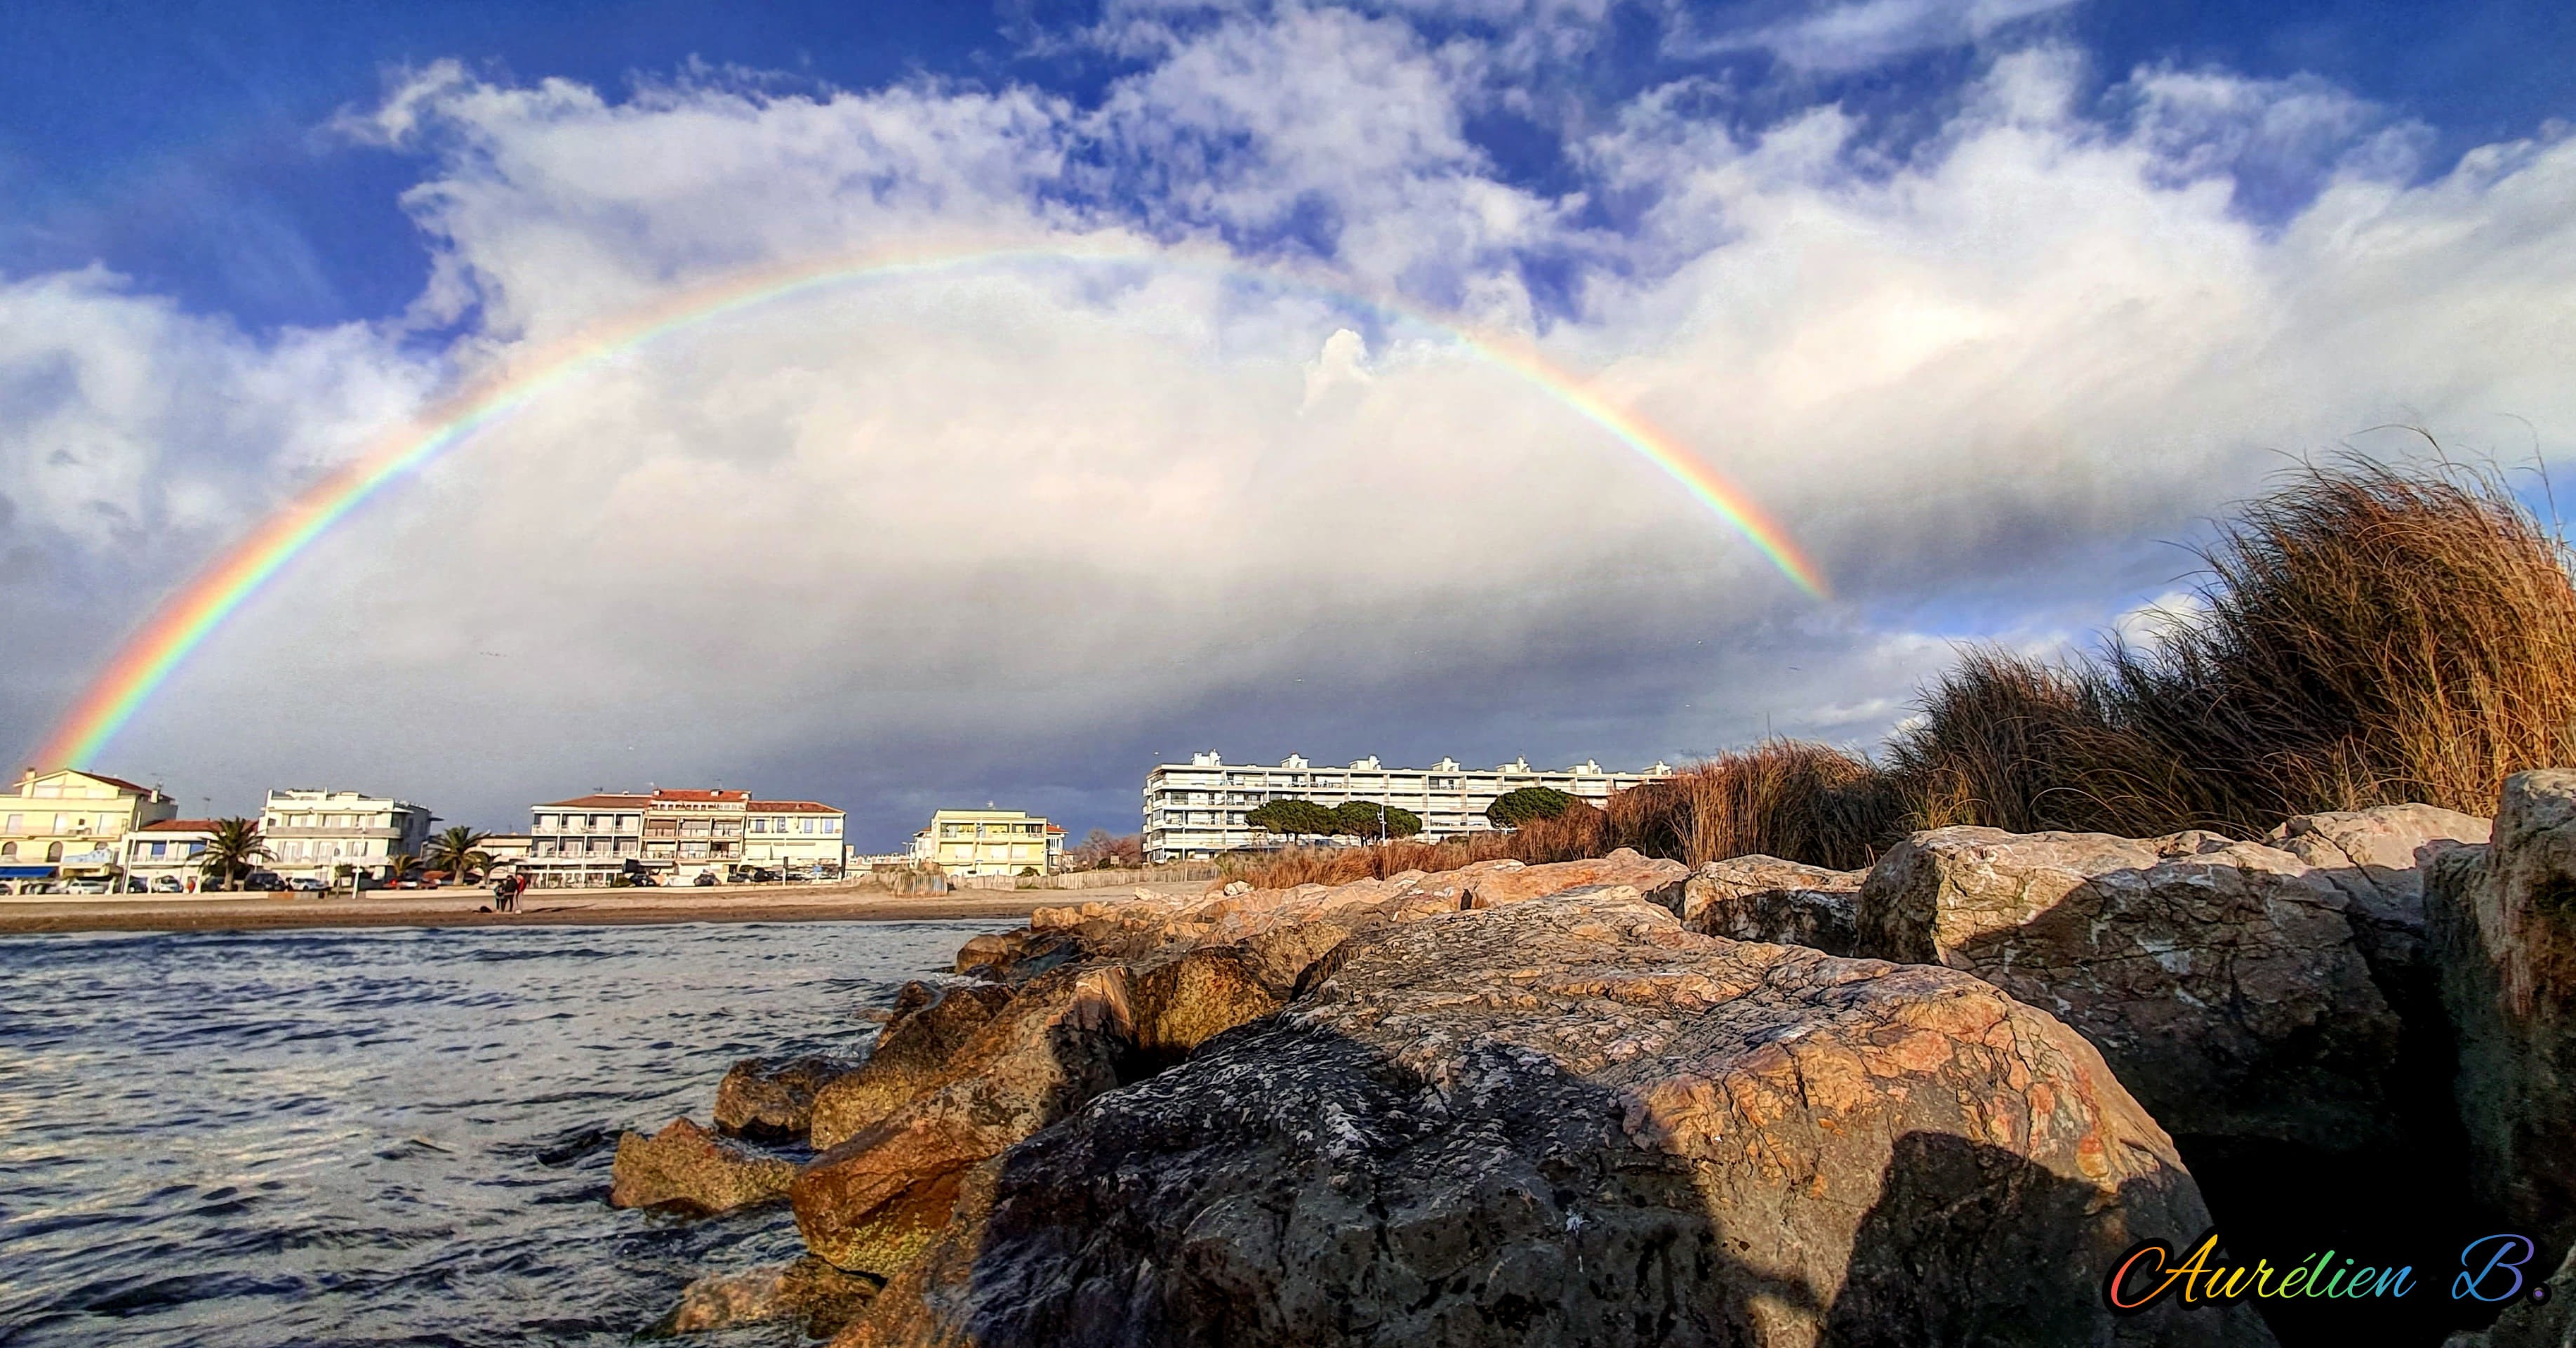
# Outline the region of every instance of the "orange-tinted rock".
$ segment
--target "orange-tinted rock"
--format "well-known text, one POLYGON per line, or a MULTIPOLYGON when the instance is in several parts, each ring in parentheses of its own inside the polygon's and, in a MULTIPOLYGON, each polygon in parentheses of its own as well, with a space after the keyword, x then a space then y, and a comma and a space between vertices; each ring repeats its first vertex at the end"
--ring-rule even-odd
POLYGON ((1299 1001, 1276 1017, 1213 1041, 1177 1068, 1109 1094, 964 1176, 948 1234, 903 1270, 839 1340, 841 1347, 1365 1344, 1808 1345, 2263 1345, 2270 1339, 2250 1308, 2168 1308, 2123 1321, 2101 1307, 2098 1278, 2133 1240, 2204 1230, 2209 1217, 2169 1141, 2079 1035, 1967 974, 1696 936, 1662 908, 1617 887, 1373 927, 1352 937, 1299 1001))
POLYGON ((876 1279, 844 1272, 809 1256, 783 1264, 696 1279, 683 1291, 679 1305, 645 1333, 645 1338, 711 1331, 765 1323, 791 1322, 808 1338, 823 1338, 837 1333, 861 1310, 881 1285, 876 1279))
POLYGON ((784 1197, 796 1168, 784 1159, 760 1155, 680 1117, 649 1138, 630 1131, 620 1137, 613 1164, 610 1203, 617 1207, 669 1207, 705 1214, 719 1213, 784 1197))
POLYGON ((2173 1132, 2341 1149, 2393 1140, 2392 1073, 2398 1054, 2400 1026, 2355 941, 2343 890, 2298 857, 2271 847, 2194 832, 2145 841, 2075 833, 2013 834, 1987 828, 1953 827, 1916 834, 1881 858, 1860 889, 1857 913, 1860 954, 1964 969, 2057 1016, 2097 1045, 2131 1091, 2173 1132))
POLYGON ((884 1222, 912 1223, 925 1185, 992 1156, 1069 1113, 1117 1082, 1117 1066, 1133 1050, 1134 1024, 1126 969, 1115 965, 1051 973, 1034 981, 1006 1003, 890 1114, 827 1151, 795 1176, 790 1196, 809 1250, 842 1268, 889 1272, 867 1266, 873 1251, 886 1244, 884 1222))
POLYGON ((853 1070, 850 1063, 822 1057, 804 1057, 778 1062, 755 1058, 738 1062, 720 1081, 713 1111, 713 1121, 720 1132, 766 1140, 804 1137, 807 1133, 815 1094, 828 1082, 853 1070))
POLYGON ((908 983, 867 1061, 858 1068, 833 1077, 818 1088, 808 1109, 808 1137, 817 1151, 833 1147, 882 1121, 922 1092, 948 1068, 954 1055, 1012 999, 1011 990, 995 984, 959 982, 936 984, 908 983))

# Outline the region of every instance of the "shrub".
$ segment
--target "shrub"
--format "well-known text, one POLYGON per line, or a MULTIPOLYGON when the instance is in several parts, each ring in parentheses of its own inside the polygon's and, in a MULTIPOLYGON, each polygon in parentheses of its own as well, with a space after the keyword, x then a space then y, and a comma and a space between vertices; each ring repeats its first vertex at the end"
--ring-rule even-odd
POLYGON ((1330 813, 1334 825, 1328 832, 1363 839, 1380 838, 1394 839, 1415 837, 1423 830, 1423 821, 1417 813, 1375 802, 1354 800, 1333 808, 1330 813))
POLYGON ((1581 801, 1567 792, 1544 787, 1526 787, 1503 793, 1483 811, 1490 822, 1501 828, 1517 828, 1533 820, 1557 818, 1581 801))
POLYGON ((1296 836, 1330 836, 1342 832, 1335 810, 1307 800, 1284 799, 1269 801, 1246 812, 1246 822, 1252 826, 1276 834, 1296 836))

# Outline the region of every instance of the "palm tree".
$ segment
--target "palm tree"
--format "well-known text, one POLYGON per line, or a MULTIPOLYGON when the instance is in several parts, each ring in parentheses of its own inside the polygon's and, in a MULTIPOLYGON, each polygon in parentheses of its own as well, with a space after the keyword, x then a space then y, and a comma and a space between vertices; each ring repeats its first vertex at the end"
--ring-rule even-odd
POLYGON ((222 882, 228 890, 237 892, 258 861, 270 858, 273 854, 263 843, 257 821, 237 817, 218 820, 206 843, 201 873, 222 882))
POLYGON ((444 871, 454 880, 461 882, 469 880, 472 873, 488 868, 492 863, 491 856, 479 850, 479 844, 491 835, 463 825, 455 825, 445 830, 431 842, 427 858, 430 868, 444 871))
POLYGON ((385 858, 386 872, 385 880, 389 886, 397 884, 422 867, 421 857, 408 852, 395 852, 385 858))

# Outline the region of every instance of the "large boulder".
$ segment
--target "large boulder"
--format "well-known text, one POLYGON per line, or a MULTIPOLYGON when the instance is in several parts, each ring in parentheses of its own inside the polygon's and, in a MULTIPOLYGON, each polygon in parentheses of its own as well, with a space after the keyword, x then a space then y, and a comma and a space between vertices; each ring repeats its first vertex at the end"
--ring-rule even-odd
POLYGON ((1710 863, 1688 880, 1679 912, 1687 929, 1733 939, 1805 946, 1838 955, 1852 955, 1857 942, 1855 923, 1857 895, 1866 871, 1834 871, 1763 855, 1751 855, 1710 863))
POLYGON ((2455 850, 2437 863, 2425 894, 2428 944, 2458 1041, 2457 1099, 2471 1150, 2471 1174, 2482 1198, 2559 1250, 2576 1236, 2576 769, 2517 773, 2505 782, 2490 847, 2455 850))
POLYGON ((2355 943, 2344 891, 2297 857, 2274 848, 2195 832, 2148 840, 2070 833, 2012 834, 1988 828, 1953 827, 1916 834, 1883 857, 1859 890, 1859 953, 1880 958, 1944 965, 1975 974, 2025 1002, 2049 1010, 2098 1046, 2130 1090, 2172 1132, 2342 1149, 2393 1141, 2390 1080, 2401 1028, 2355 943))
POLYGON ((812 1106, 817 1092, 828 1082, 853 1070, 849 1063, 827 1057, 810 1056, 778 1061, 755 1058, 738 1061, 719 1082, 712 1119, 720 1132, 771 1141, 804 1137, 809 1130, 812 1106))
POLYGON ((2315 868, 2346 895, 2356 942, 2386 991, 2426 980, 2424 886, 2435 860, 2453 850, 2490 841, 2491 821, 2430 805, 2406 804, 2299 816, 2276 828, 2266 841, 2315 868))
POLYGON ((912 982, 899 992, 895 1009, 864 1065, 819 1084, 806 1111, 809 1143, 818 1151, 829 1149, 875 1125, 926 1090, 948 1067, 952 1058, 1014 995, 1008 987, 977 981, 952 981, 939 984, 912 982))
POLYGON ((1579 888, 1630 885, 1652 902, 1678 912, 1691 871, 1683 862, 1647 857, 1624 847, 1602 857, 1546 864, 1489 863, 1431 875, 1418 882, 1416 888, 1427 895, 1458 895, 1462 907, 1483 908, 1531 900, 1579 888))
POLYGON ((650 1137, 628 1131, 619 1138, 612 1169, 611 1206, 663 1208, 703 1215, 720 1213, 784 1197, 795 1174, 795 1165, 783 1159, 762 1155, 711 1132, 686 1118, 678 1118, 650 1137))
POLYGON ((825 1152, 795 1176, 790 1198, 808 1250, 841 1268, 883 1274, 909 1260, 945 1222, 958 1171, 1001 1152, 1113 1086, 1136 1041, 1128 973, 1121 965, 1059 970, 1033 981, 1003 1005, 883 1117, 825 1152))
POLYGON ((1897 966, 1696 935, 1625 885, 1379 926, 1353 936, 1288 1011, 1214 1039, 1179 1067, 1111 1094, 962 1176, 951 1230, 895 1278, 837 1344, 866 1345, 1539 1345, 2268 1344, 2251 1308, 2163 1307, 2129 1320, 2105 1312, 2096 1287, 2113 1259, 2142 1236, 2189 1239, 2209 1218, 2170 1142, 2079 1035, 1981 981, 1943 968, 1897 966))

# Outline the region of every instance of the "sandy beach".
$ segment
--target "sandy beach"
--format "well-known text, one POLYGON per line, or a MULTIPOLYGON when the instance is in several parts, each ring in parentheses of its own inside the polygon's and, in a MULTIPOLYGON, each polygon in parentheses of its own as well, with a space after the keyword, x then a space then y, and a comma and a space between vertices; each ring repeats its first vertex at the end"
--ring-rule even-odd
POLYGON ((1037 906, 1082 901, 1082 891, 958 891, 936 896, 896 896, 874 886, 741 887, 528 892, 520 914, 492 913, 489 890, 375 891, 360 897, 317 894, 0 899, 0 934, 100 931, 204 931, 318 927, 713 923, 721 922, 890 921, 972 918, 1023 919, 1037 906))

